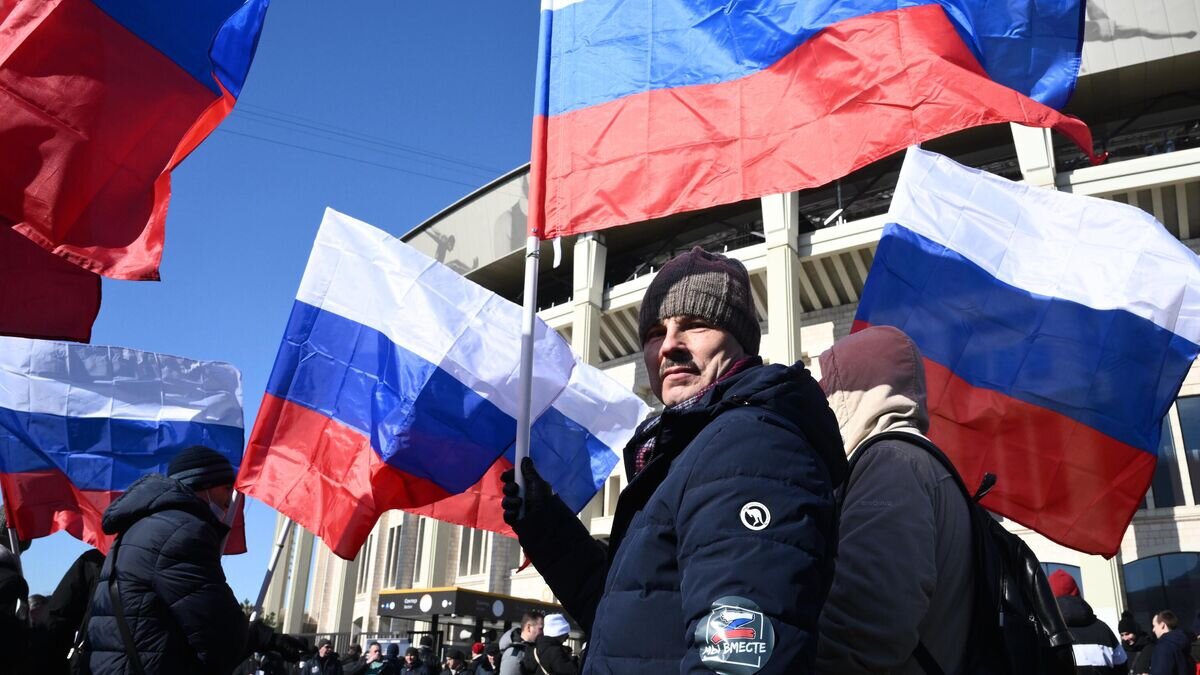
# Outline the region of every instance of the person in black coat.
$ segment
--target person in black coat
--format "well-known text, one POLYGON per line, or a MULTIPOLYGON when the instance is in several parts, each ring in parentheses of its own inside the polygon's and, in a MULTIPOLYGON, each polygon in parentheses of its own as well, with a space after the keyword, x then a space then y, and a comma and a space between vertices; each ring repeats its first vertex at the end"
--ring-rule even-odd
POLYGON ((69 671, 68 655, 84 622, 97 581, 105 559, 105 555, 96 549, 88 549, 76 559, 60 581, 49 600, 47 629, 49 642, 49 649, 44 672, 50 675, 67 675, 69 671))
POLYGON ((504 516, 518 536, 523 549, 568 612, 590 637, 583 673, 692 674, 755 669, 762 675, 810 673, 815 655, 818 615, 831 586, 837 538, 835 487, 845 479, 847 464, 836 420, 821 389, 803 365, 765 365, 757 355, 761 337, 747 273, 741 263, 697 248, 666 263, 651 284, 643 301, 638 329, 653 392, 666 406, 661 415, 642 424, 624 450, 625 468, 631 482, 620 495, 607 547, 593 537, 540 476, 531 461, 521 462, 526 494, 519 496, 511 471, 504 474, 504 516))
MULTIPOLYGON (((28 615, 28 585, 21 573, 18 555, 9 550, 4 518, 0 517, 0 568, 0 651, 6 672, 12 672, 19 675, 25 673, 30 660, 30 636, 31 632, 28 615)), ((28 547, 28 543, 22 542, 22 550, 28 547)))
POLYGON ((304 643, 275 633, 261 622, 249 623, 226 581, 221 565, 222 543, 229 528, 221 521, 231 502, 234 473, 229 460, 210 448, 197 446, 184 450, 171 461, 168 476, 149 474, 137 480, 106 509, 101 523, 105 532, 118 535, 104 564, 92 598, 86 641, 92 675, 115 675, 137 672, 130 661, 117 610, 124 613, 124 622, 145 675, 180 675, 229 673, 253 651, 276 651, 296 659, 304 643), (116 588, 109 587, 115 573, 116 588), (119 606, 111 601, 115 591, 119 606))
POLYGON ((1178 618, 1171 610, 1164 610, 1155 615, 1152 620, 1152 630, 1157 639, 1151 659, 1150 675, 1195 675, 1196 663, 1191 656, 1190 650, 1194 637, 1180 627, 1178 618))
POLYGON ((1155 638, 1147 633, 1138 625, 1131 612, 1124 611, 1118 625, 1118 634, 1121 639, 1123 647, 1128 656, 1129 670, 1130 675, 1149 675, 1151 660, 1155 642, 1155 638))
POLYGON ((533 649, 526 652, 524 671, 550 675, 575 675, 579 672, 577 660, 571 657, 564 644, 570 629, 568 621, 561 614, 553 614, 545 616, 544 632, 536 640, 533 649))
POLYGON ((1128 657, 1121 643, 1108 626, 1097 618, 1089 604, 1081 598, 1077 583, 1069 574, 1060 569, 1052 573, 1048 580, 1063 618, 1070 631, 1077 673, 1081 675, 1124 675, 1128 668, 1128 657))

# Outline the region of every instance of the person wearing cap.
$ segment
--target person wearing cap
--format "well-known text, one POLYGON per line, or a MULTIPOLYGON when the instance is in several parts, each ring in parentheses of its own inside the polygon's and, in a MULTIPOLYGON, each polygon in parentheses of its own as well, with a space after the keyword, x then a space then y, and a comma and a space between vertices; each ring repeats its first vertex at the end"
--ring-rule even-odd
POLYGON ((527 651, 523 668, 524 672, 549 675, 578 675, 578 661, 571 657, 564 644, 570 632, 569 621, 561 614, 550 614, 545 617, 543 633, 536 639, 533 649, 527 651))
POLYGON ((1118 633, 1128 657, 1130 675, 1149 675, 1156 638, 1148 634, 1140 627, 1130 611, 1126 610, 1122 614, 1118 624, 1118 633))
POLYGON ((421 659, 420 651, 416 648, 411 646, 406 650, 404 658, 397 672, 401 675, 433 675, 434 671, 421 659))
MULTIPOLYGON (((316 653, 305 661, 300 667, 301 675, 343 675, 343 671, 340 657, 334 649, 332 641, 325 637, 318 642, 316 653)), ((376 652, 379 645, 376 642, 376 652)))
POLYGON ((1109 626, 1097 617, 1088 603, 1082 598, 1078 585, 1073 577, 1060 568, 1049 575, 1048 582, 1072 637, 1072 648, 1076 664, 1076 674, 1122 674, 1128 671, 1128 657, 1122 645, 1109 626))
POLYGON ((568 612, 589 637, 583 673, 664 673, 757 672, 763 675, 810 673, 816 649, 818 616, 832 580, 837 537, 835 488, 848 470, 836 419, 819 387, 802 363, 765 365, 759 354, 761 335, 747 271, 739 261, 696 248, 667 262, 649 285, 639 313, 639 335, 651 388, 665 409, 641 425, 623 452, 628 485, 620 495, 607 546, 594 538, 540 476, 531 461, 521 462, 526 491, 520 496, 511 471, 504 475, 504 518, 518 536, 524 551, 568 612))
POLYGON ((235 474, 229 459, 209 448, 195 445, 180 452, 169 462, 168 475, 148 474, 138 479, 103 512, 102 524, 105 534, 116 535, 93 593, 84 646, 92 675, 144 674, 149 675, 183 675, 232 672, 250 653, 274 650, 295 661, 305 643, 276 633, 260 622, 249 623, 226 580, 221 566, 222 544, 229 527, 222 521, 231 504, 235 474), (141 666, 130 660, 134 653, 141 666))
POLYGON ((445 669, 441 671, 442 675, 457 675, 467 672, 467 658, 463 651, 456 649, 451 649, 447 654, 445 665, 445 669))
POLYGON ((474 663, 472 672, 478 675, 495 673, 499 671, 500 651, 498 644, 493 641, 482 646, 482 654, 474 663))

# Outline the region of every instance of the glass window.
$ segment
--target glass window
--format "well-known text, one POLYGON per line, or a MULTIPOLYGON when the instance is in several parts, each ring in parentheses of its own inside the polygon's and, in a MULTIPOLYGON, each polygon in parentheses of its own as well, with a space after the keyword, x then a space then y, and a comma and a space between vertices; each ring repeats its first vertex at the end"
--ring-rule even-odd
POLYGON ((460 545, 458 571, 458 576, 470 576, 484 574, 487 568, 488 551, 490 543, 490 533, 475 529, 465 527, 461 527, 460 545))
POLYGON ((384 575, 385 586, 391 588, 399 587, 400 581, 398 577, 399 573, 399 564, 401 544, 401 526, 395 526, 389 529, 387 548, 387 555, 385 560, 384 575))
POLYGON ((1056 571, 1060 570, 1068 574, 1072 577, 1082 594, 1084 591, 1081 573, 1079 566, 1069 565, 1057 563, 1041 563, 1041 567, 1047 579, 1056 571))
POLYGON ((1192 619, 1196 615, 1200 590, 1200 553, 1184 552, 1151 557, 1125 564, 1123 569, 1128 605, 1139 625, 1149 633, 1153 614, 1168 608, 1176 613, 1184 623, 1184 627, 1190 627, 1192 619))
POLYGON ((1168 417, 1163 419, 1156 469, 1152 481, 1153 499, 1155 508, 1179 506, 1185 504, 1182 488, 1178 462, 1176 455, 1176 450, 1168 417))
POLYGON ((366 592, 369 583, 369 573, 373 560, 372 558, 374 549, 374 534, 370 534, 364 546, 360 550, 358 561, 359 562, 356 587, 356 593, 362 593, 366 592))
POLYGON ((1190 473, 1192 495, 1195 503, 1200 504, 1200 396, 1179 398, 1176 404, 1180 423, 1184 447, 1184 453, 1190 473))
POLYGON ((427 577, 424 564, 426 556, 427 543, 426 542, 427 522, 425 518, 418 518, 417 532, 415 539, 417 549, 416 554, 412 584, 413 589, 425 586, 427 582, 427 577))

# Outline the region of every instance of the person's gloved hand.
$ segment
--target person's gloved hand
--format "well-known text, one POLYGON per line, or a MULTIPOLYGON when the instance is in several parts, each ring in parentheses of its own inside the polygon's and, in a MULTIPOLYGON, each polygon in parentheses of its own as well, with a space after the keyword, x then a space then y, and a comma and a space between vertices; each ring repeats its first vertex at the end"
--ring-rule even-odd
POLYGON ((511 527, 516 527, 519 521, 526 519, 538 512, 548 500, 554 497, 551 487, 538 473, 531 459, 526 456, 520 466, 525 484, 525 492, 524 499, 520 496, 513 469, 509 469, 501 474, 504 496, 502 503, 504 521, 511 527), (520 513, 524 505, 524 519, 520 513))
POLYGON ((275 634, 273 630, 262 622, 259 618, 249 623, 247 641, 247 651, 251 653, 264 652, 268 650, 271 641, 275 634))
POLYGON ((275 633, 271 640, 269 650, 278 653, 286 662, 296 662, 302 659, 306 655, 312 652, 311 646, 306 639, 292 636, 281 633, 275 633))

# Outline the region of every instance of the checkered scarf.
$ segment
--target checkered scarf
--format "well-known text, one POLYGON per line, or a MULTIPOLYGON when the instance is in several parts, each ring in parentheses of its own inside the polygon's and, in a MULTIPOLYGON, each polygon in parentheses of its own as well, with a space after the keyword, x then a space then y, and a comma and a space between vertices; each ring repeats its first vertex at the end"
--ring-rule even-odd
MULTIPOLYGON (((645 436, 646 439, 636 452, 634 466, 635 476, 641 472, 651 461, 657 457, 656 448, 657 429, 662 418, 661 414, 646 421, 636 433, 637 436, 645 436)), ((711 384, 687 399, 664 410, 674 412, 684 411, 694 406, 719 383, 742 371, 758 362, 757 357, 746 357, 734 363, 732 367, 711 384)))

